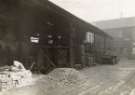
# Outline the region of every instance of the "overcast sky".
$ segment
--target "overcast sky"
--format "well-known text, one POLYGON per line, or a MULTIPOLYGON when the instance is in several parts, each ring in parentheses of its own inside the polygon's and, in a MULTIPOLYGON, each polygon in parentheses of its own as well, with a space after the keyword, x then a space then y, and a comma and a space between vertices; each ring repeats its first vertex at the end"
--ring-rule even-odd
POLYGON ((135 16, 135 0, 49 0, 51 1, 63 8, 75 15, 89 22, 105 20, 112 19, 120 18, 124 17, 128 17, 135 16))

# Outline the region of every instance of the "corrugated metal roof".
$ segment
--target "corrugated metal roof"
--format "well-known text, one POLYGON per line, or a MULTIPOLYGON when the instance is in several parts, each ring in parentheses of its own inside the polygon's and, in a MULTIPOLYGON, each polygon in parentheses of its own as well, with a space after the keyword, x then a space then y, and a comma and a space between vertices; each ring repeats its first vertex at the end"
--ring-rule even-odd
POLYGON ((58 6, 52 2, 47 0, 30 0, 24 1, 26 0, 21 0, 23 3, 24 4, 31 6, 36 6, 40 7, 45 10, 49 10, 53 12, 54 12, 59 15, 67 17, 65 18, 71 20, 69 21, 74 20, 76 24, 77 23, 81 23, 83 25, 81 26, 89 29, 93 31, 102 35, 104 35, 110 37, 110 36, 100 29, 93 25, 83 20, 82 19, 75 16, 71 13, 58 6))
POLYGON ((75 23, 79 23, 79 22, 84 24, 85 27, 94 31, 95 32, 100 34, 103 35, 110 37, 109 35, 102 30, 91 24, 83 20, 82 19, 75 16, 71 13, 68 12, 62 8, 53 3, 49 1, 48 0, 50 7, 50 9, 51 7, 53 11, 57 12, 57 13, 67 17, 68 18, 73 19, 77 22, 75 23))

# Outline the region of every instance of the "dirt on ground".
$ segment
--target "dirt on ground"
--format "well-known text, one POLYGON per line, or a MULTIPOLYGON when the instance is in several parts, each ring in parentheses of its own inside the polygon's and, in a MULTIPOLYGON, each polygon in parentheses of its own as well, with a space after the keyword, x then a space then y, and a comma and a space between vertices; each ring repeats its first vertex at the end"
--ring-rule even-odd
POLYGON ((58 68, 54 70, 47 75, 35 75, 34 79, 33 83, 34 81, 33 85, 31 85, 24 87, 11 89, 7 91, 3 92, 0 93, 0 95, 65 95, 69 93, 70 93, 71 90, 75 90, 76 88, 81 89, 88 85, 88 81, 87 77, 82 74, 78 71, 74 69, 70 68, 58 68))
POLYGON ((80 71, 77 70, 72 68, 57 68, 51 72, 47 75, 35 75, 34 73, 33 78, 34 80, 32 85, 27 86, 19 88, 13 89, 3 92, 0 93, 0 95, 135 95, 135 67, 134 63, 135 61, 123 61, 119 64, 115 65, 107 65, 97 66, 90 68, 86 68, 80 71))

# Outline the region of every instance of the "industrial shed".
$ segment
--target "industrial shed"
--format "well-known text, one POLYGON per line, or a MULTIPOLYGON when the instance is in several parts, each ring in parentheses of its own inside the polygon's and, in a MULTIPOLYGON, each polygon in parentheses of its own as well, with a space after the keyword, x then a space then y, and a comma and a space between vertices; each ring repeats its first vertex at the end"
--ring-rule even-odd
POLYGON ((2 0, 1 2, 2 6, 1 10, 1 14, 0 18, 2 23, 0 27, 1 33, 5 33, 1 40, 1 51, 5 50, 5 52, 0 56, 4 55, 8 57, 1 57, 1 60, 3 60, 1 64, 8 64, 12 62, 12 60, 16 59, 22 61, 27 68, 30 68, 33 63, 36 63, 35 68, 45 72, 49 70, 50 68, 59 67, 74 67, 76 63, 77 64, 82 64, 80 65, 86 66, 92 64, 96 62, 98 55, 98 59, 100 58, 111 45, 107 44, 107 41, 112 40, 112 38, 101 30, 75 16, 59 7, 49 1, 41 0, 36 1, 32 0, 23 1, 25 0, 2 0), (7 58, 11 60, 10 62, 5 59, 6 58, 7 58), (10 55, 6 55, 7 49, 9 54, 10 55), (34 38, 36 42, 31 41, 33 40, 34 38), (5 10, 4 12, 2 11, 5 10))

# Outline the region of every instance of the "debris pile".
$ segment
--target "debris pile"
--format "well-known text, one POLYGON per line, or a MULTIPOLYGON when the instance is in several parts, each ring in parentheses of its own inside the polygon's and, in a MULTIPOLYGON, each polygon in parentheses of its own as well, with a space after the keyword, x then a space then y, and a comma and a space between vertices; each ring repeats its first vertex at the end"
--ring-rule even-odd
POLYGON ((21 87, 26 85, 30 85, 28 84, 32 83, 32 74, 30 70, 27 70, 23 68, 24 69, 17 68, 21 66, 18 65, 18 67, 14 66, 9 66, 1 67, 0 70, 0 91, 2 91, 7 90, 12 88, 21 87))
MULTIPOLYGON (((32 79, 33 82, 34 80, 34 85, 29 86, 25 87, 22 87, 18 89, 13 89, 5 92, 1 92, 0 95, 11 95, 9 94, 17 95, 21 95, 23 94, 19 92, 23 92, 24 95, 77 95, 79 94, 75 94, 81 92, 81 91, 86 89, 88 87, 89 83, 87 77, 86 77, 78 71, 72 68, 57 68, 51 72, 47 75, 34 75, 32 79), (73 93, 74 91, 75 93, 73 93)), ((30 80, 28 79, 30 78, 26 78, 26 81, 30 80)), ((27 76, 30 77, 30 75, 27 76)), ((22 82, 24 82, 23 80, 22 82)), ((29 83, 28 81, 27 83, 29 83)))
POLYGON ((58 87, 61 87, 72 86, 81 84, 87 81, 87 77, 86 77, 78 71, 72 68, 56 68, 56 69, 49 73, 48 76, 49 82, 58 87))
POLYGON ((28 70, 25 71, 11 72, 6 71, 2 72, 0 72, 0 91, 1 91, 13 88, 17 87, 21 87, 22 86, 27 85, 27 83, 29 83, 31 79, 31 72, 28 70))

